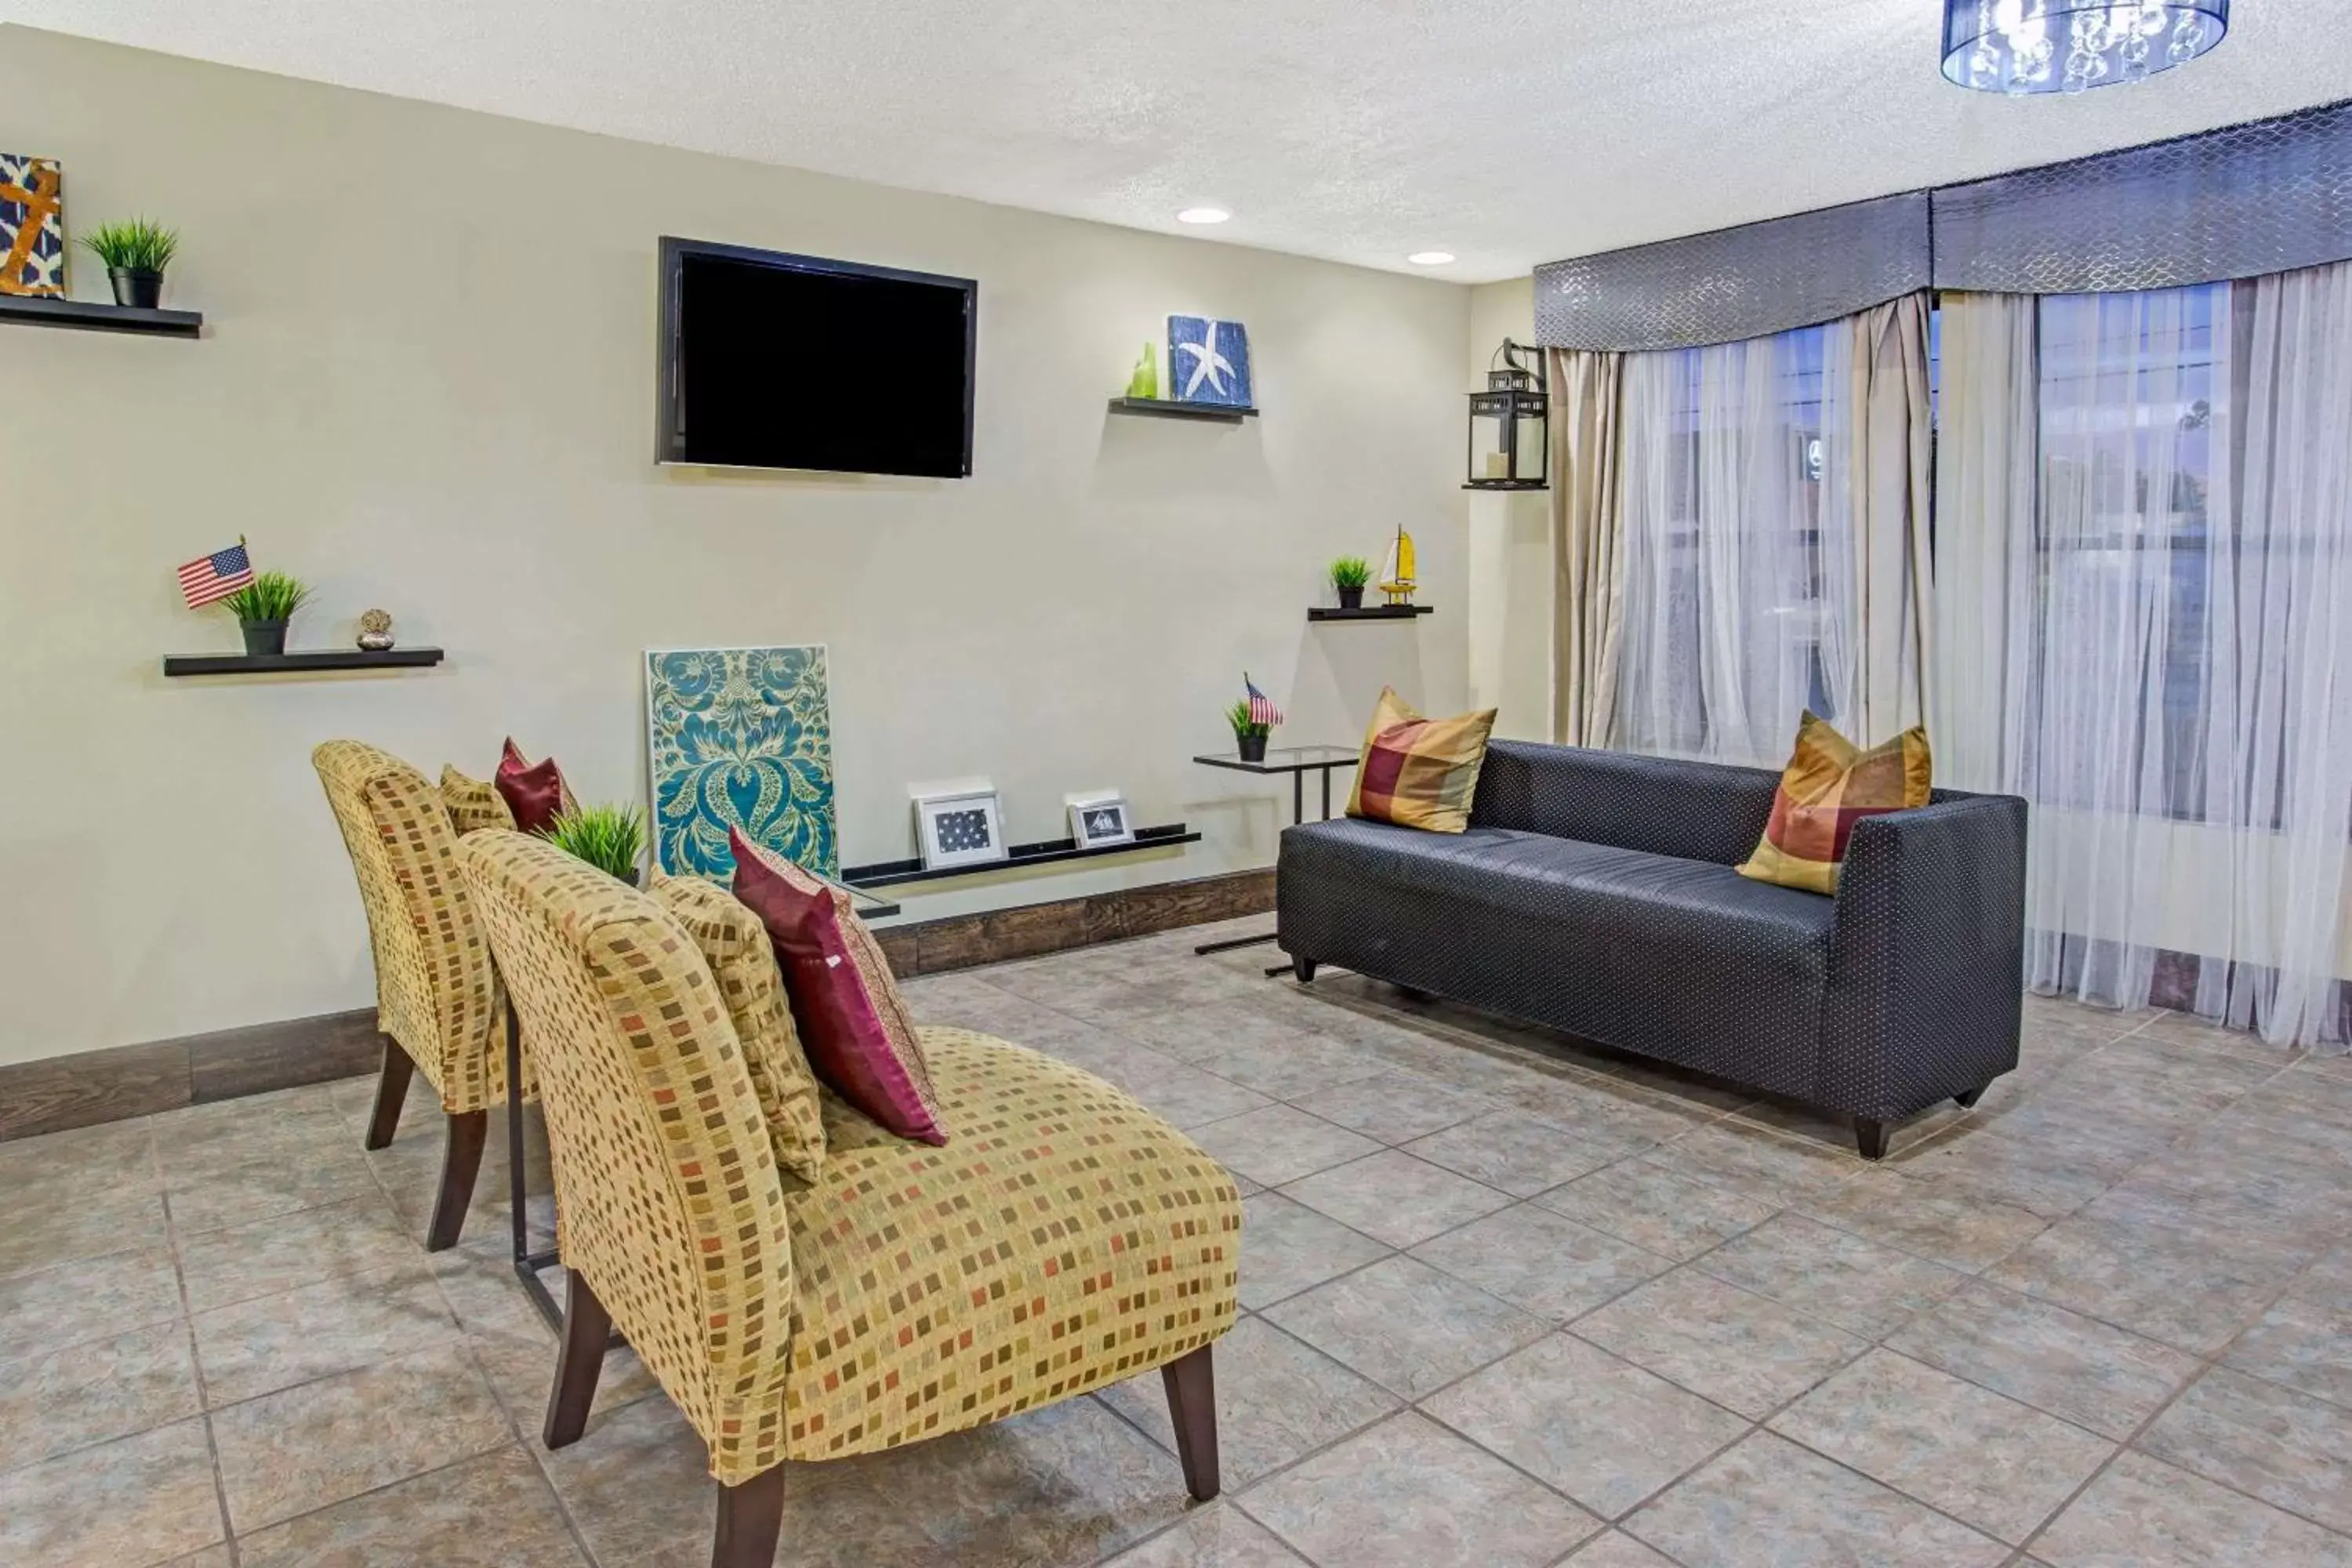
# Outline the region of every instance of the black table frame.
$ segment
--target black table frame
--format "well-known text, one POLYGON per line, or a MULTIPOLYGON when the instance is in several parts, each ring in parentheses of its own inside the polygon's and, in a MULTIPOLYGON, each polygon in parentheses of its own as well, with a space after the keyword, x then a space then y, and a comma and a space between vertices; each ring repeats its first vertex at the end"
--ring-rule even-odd
MULTIPOLYGON (((1234 754, 1201 754, 1192 760, 1198 764, 1265 776, 1289 773, 1293 783, 1293 826, 1304 822, 1304 774, 1309 771, 1319 772, 1321 818, 1327 820, 1331 816, 1331 774, 1336 768, 1358 766, 1360 754, 1336 747, 1272 749, 1271 757, 1280 757, 1284 750, 1344 752, 1315 761, 1246 761, 1234 754)), ((1270 932, 1262 935, 1222 940, 1195 946, 1196 954, 1206 955, 1277 942, 1277 933, 1270 932)), ((1269 977, 1291 973, 1290 964, 1267 966, 1265 973, 1269 977)))

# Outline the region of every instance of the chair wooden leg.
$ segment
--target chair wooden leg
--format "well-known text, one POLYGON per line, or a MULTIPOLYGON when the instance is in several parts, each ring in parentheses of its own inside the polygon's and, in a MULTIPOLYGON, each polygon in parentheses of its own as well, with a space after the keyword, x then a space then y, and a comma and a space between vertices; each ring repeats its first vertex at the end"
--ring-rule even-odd
POLYGON ((457 1243, 472 1194, 488 1130, 487 1110, 448 1115, 442 1177, 425 1242, 427 1251, 444 1251, 457 1243))
POLYGON ((568 1273, 563 1322, 554 1384, 551 1394, 542 1433, 545 1445, 551 1450, 565 1447, 581 1437, 590 1413, 610 1334, 610 1315, 577 1271, 568 1273))
POLYGON ((382 1035, 383 1058, 372 1117, 363 1144, 367 1150, 382 1150, 392 1143, 414 1073, 414 1063, 398 1043, 389 1033, 382 1035))
POLYGON ((1855 1124, 1858 1151, 1863 1159, 1874 1162, 1882 1159, 1885 1149, 1886 1125, 1883 1121, 1858 1118, 1855 1124))
POLYGON ((1205 1345, 1161 1368, 1181 1463, 1189 1492, 1196 1500, 1206 1501, 1217 1496, 1221 1489, 1212 1346, 1205 1345))
POLYGON ((784 1493, 784 1468, 780 1464, 739 1485, 720 1487, 711 1560, 712 1568, 772 1568, 780 1535, 784 1493))

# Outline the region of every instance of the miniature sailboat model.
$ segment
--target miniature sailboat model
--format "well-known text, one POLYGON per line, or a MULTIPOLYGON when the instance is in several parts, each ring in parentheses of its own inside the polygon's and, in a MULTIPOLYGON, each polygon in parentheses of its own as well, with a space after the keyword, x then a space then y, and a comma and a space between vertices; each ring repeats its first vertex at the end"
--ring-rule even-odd
POLYGON ((1417 584, 1414 544, 1410 534, 1400 526, 1397 530, 1382 566, 1379 587, 1391 605, 1410 604, 1417 584))

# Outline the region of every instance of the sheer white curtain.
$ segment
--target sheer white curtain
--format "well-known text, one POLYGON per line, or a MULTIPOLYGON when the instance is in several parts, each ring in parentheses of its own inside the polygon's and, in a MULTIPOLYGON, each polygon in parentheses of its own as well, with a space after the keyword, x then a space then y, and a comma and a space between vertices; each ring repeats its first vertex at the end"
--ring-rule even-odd
POLYGON ((2341 1046, 2345 1037, 2347 841, 2352 841, 2352 265, 2150 293, 2043 298, 2035 342, 2021 331, 2017 304, 1947 314, 1939 559, 1970 564, 1940 573, 1937 687, 1971 784, 2011 789, 2032 801, 2027 981, 2035 989, 2130 1006, 2147 1001, 2159 950, 2199 955, 2196 1010, 2281 1042, 2341 1046), (1998 406, 2001 385, 2035 391, 2038 455, 1998 406), (2028 531, 2016 527, 2021 479, 2039 476, 2038 515, 2028 531), (1971 616, 2003 638, 1999 660, 1958 628, 1971 616), (1973 497, 1981 510, 1953 514, 1953 498, 1973 497))
POLYGON ((1783 761, 1806 707, 1843 726, 1853 711, 1857 619, 1851 477, 1853 334, 1819 327, 1714 347, 1624 356, 1620 473, 1623 588, 1616 737, 1628 749, 1777 766, 1783 761))

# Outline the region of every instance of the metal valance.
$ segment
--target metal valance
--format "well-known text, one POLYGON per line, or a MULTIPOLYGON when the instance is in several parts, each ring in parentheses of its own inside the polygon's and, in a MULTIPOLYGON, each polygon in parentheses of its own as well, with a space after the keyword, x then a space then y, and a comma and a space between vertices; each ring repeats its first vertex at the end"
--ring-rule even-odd
POLYGON ((2352 100, 2184 138, 1937 189, 1885 197, 1540 266, 1534 273, 1536 339, 1549 347, 1632 351, 1692 347, 1760 336, 1847 315, 1924 287, 2024 293, 2125 291, 2256 276, 2352 258, 2352 100))
POLYGON ((1609 350, 1645 350, 1695 346, 1757 337, 1841 317, 1927 286, 1930 278, 1929 205, 1925 193, 1909 193, 1546 265, 1535 272, 1535 326, 1538 342, 1549 346, 1609 350))

